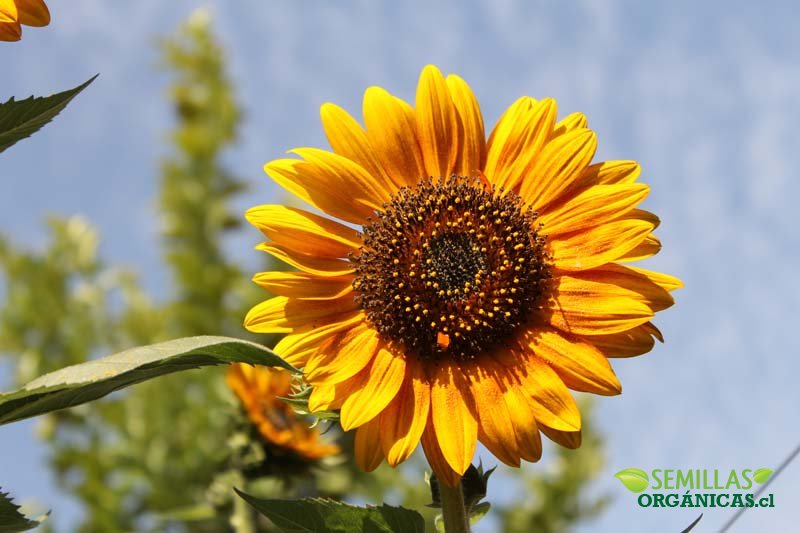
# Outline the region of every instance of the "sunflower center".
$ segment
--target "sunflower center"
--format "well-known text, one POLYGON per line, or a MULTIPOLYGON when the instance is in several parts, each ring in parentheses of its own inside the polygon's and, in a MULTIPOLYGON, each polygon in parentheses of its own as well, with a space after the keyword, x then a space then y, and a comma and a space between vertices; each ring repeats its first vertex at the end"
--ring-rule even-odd
POLYGON ((528 210, 516 194, 486 188, 479 180, 457 176, 437 180, 427 179, 412 188, 402 188, 363 229, 363 245, 358 256, 353 258, 356 265, 356 276, 353 284, 357 301, 371 323, 386 341, 401 344, 405 351, 427 361, 446 357, 461 360, 473 358, 509 340, 517 329, 541 303, 549 273, 543 238, 539 235, 535 212, 528 210))
POLYGON ((445 233, 431 238, 423 256, 427 278, 438 282, 442 298, 449 299, 457 299, 466 294, 468 286, 479 285, 482 277, 488 273, 488 258, 486 253, 482 252, 478 241, 468 233, 445 233))

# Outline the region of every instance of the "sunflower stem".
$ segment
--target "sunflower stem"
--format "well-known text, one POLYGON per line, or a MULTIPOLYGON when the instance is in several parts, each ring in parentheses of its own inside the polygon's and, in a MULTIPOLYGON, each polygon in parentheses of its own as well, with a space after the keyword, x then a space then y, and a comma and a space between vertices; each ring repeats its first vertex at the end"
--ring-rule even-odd
MULTIPOLYGON (((247 501, 240 497, 234 497, 233 500, 234 507, 233 512, 229 519, 230 525, 235 533, 256 533, 256 516, 253 509, 247 501)), ((234 486, 245 487, 245 479, 241 472, 237 470, 235 477, 235 482, 234 486)))
POLYGON ((461 479, 454 487, 450 487, 441 482, 439 484, 444 524, 446 533, 470 533, 468 517, 463 494, 461 479))

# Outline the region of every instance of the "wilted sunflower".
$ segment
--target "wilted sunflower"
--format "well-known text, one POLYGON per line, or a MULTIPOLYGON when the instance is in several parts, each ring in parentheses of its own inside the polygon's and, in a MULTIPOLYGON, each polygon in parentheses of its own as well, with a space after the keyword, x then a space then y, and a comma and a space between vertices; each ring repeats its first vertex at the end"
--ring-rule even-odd
POLYGON ((49 24, 50 20, 50 16, 48 8, 43 0, 0 0, 0 41, 17 41, 21 39, 21 25, 34 26, 45 26, 49 24))
POLYGON ((290 453, 308 461, 315 461, 338 453, 338 446, 321 441, 319 431, 309 427, 308 422, 298 417, 290 406, 279 398, 289 396, 291 392, 291 373, 281 369, 240 364, 234 364, 229 367, 226 376, 227 383, 242 403, 250 421, 257 429, 273 452, 290 453))
POLYGON ((591 164, 597 139, 580 112, 556 122, 556 101, 521 97, 503 115, 486 141, 479 104, 463 79, 428 65, 420 76, 414 108, 378 87, 367 88, 363 101, 364 129, 344 110, 330 103, 322 105, 321 118, 333 152, 308 147, 291 151, 302 159, 278 159, 264 167, 278 183, 314 207, 361 230, 301 209, 274 204, 249 209, 246 217, 270 239, 258 247, 300 270, 258 273, 253 280, 278 296, 253 307, 245 319, 246 328, 257 333, 287 333, 274 350, 303 371, 314 390, 308 405, 313 410, 340 409, 343 429, 357 428, 355 454, 359 466, 371 471, 385 458, 393 466, 406 459, 420 442, 438 478, 453 486, 470 464, 478 440, 507 465, 541 458, 540 432, 570 448, 580 445, 581 416, 568 389, 606 395, 620 394, 621 387, 607 359, 647 353, 661 335, 649 320, 674 303, 668 291, 682 285, 676 278, 623 265, 656 254, 661 244, 652 233, 659 221, 653 214, 635 208, 648 195, 648 186, 635 182, 640 169, 633 160, 591 164))

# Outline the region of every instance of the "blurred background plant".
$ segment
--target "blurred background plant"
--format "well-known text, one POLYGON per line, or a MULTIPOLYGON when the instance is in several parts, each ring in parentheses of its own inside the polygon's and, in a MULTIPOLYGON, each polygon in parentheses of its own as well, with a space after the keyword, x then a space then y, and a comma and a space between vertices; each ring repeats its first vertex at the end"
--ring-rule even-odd
MULTIPOLYGON (((265 295, 238 266, 226 260, 225 243, 240 230, 241 215, 231 208, 232 200, 246 189, 244 183, 225 170, 220 157, 235 141, 243 115, 227 72, 225 54, 214 37, 207 14, 198 12, 172 36, 159 43, 164 65, 173 77, 168 97, 175 114, 175 129, 169 134, 170 152, 161 163, 159 206, 164 264, 172 272, 170 294, 147 295, 129 269, 104 263, 98 254, 99 232, 80 216, 49 219, 50 240, 42 250, 30 250, 0 234, 0 273, 5 286, 0 316, 0 356, 11 360, 18 386, 45 372, 133 346, 176 337, 204 334, 246 336, 240 322, 246 310, 265 295)), ((342 454, 315 459, 269 453, 263 434, 256 430, 224 380, 224 369, 207 369, 200 372, 181 373, 137 386, 99 402, 44 417, 38 431, 50 450, 50 464, 65 492, 81 502, 84 516, 76 531, 242 531, 271 530, 233 497, 233 485, 259 496, 328 496, 372 503, 383 501, 422 510, 431 496, 422 479, 426 464, 420 455, 396 470, 383 466, 370 475, 358 471, 349 459, 353 439, 333 429, 321 438, 338 442, 342 454), (267 461, 294 465, 291 469, 258 468, 267 461)), ((507 532, 561 532, 597 517, 607 503, 607 497, 595 494, 591 484, 604 465, 603 440, 587 419, 581 449, 574 451, 554 447, 545 451, 542 463, 518 470, 506 469, 490 481, 489 499, 496 505, 484 527, 507 532)), ((43 526, 47 530, 65 528, 55 516, 43 526)), ((427 523, 432 529, 434 509, 426 510, 427 523)), ((276 339, 260 337, 258 341, 272 346, 276 339)))

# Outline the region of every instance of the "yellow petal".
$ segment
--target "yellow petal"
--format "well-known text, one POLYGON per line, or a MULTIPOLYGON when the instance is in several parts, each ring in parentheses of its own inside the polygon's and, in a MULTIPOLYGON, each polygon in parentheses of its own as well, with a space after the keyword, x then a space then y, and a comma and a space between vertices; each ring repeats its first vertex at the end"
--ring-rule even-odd
POLYGON ((542 454, 542 442, 532 405, 533 401, 521 387, 505 387, 503 399, 514 427, 518 450, 522 459, 533 462, 538 461, 542 454))
POLYGON ((356 251, 361 244, 358 232, 344 225, 301 209, 280 205, 262 205, 249 209, 245 214, 246 219, 275 243, 289 247, 299 252, 324 257, 346 257, 348 253, 356 251))
POLYGON ((643 303, 656 312, 666 309, 674 304, 674 300, 667 289, 661 286, 656 280, 657 279, 670 284, 676 288, 682 286, 681 281, 674 277, 645 270, 632 268, 616 264, 608 264, 592 270, 572 274, 575 279, 581 279, 591 282, 597 282, 614 285, 626 291, 629 296, 643 303))
POLYGON ((399 187, 388 175, 381 164, 372 148, 365 132, 354 118, 341 108, 331 103, 325 103, 321 108, 321 117, 324 129, 329 142, 334 152, 358 164, 378 181, 383 189, 395 192, 399 187))
POLYGON ((421 438, 421 442, 425 456, 436 476, 439 482, 451 487, 455 487, 460 482, 462 474, 453 470, 446 459, 441 448, 430 417, 429 418, 426 427, 421 438))
POLYGON ((558 198, 561 193, 571 186, 574 181, 579 177, 593 158, 597 144, 596 135, 589 129, 578 129, 557 137, 546 144, 526 174, 520 185, 520 196, 534 209, 539 209, 558 198))
POLYGON ((238 397, 243 398, 249 396, 248 384, 249 380, 248 369, 254 368, 250 365, 246 365, 241 363, 236 363, 229 366, 226 372, 225 380, 227 385, 236 393, 238 397))
POLYGON ((562 204, 551 208, 540 215, 538 221, 544 225, 543 232, 549 235, 554 235, 576 231, 608 222, 630 211, 648 195, 650 188, 645 184, 620 184, 618 185, 600 185, 592 187, 562 204))
POLYGON ((50 22, 50 14, 48 8, 43 0, 14 0, 17 5, 19 22, 24 25, 38 27, 47 26, 50 22))
POLYGON ((331 300, 343 297, 352 291, 353 276, 322 277, 304 272, 271 271, 256 274, 253 278, 254 282, 275 295, 307 300, 331 300))
POLYGON ((652 323, 648 322, 634 328, 619 333, 608 335, 598 335, 586 336, 585 340, 593 344, 603 353, 605 357, 611 358, 634 357, 648 352, 653 348, 655 338, 663 342, 663 338, 660 332, 652 323))
POLYGON ((364 424, 357 429, 354 444, 354 457, 357 465, 366 472, 370 472, 377 468, 381 463, 383 459, 383 455, 380 442, 381 438, 381 425, 377 419, 364 424))
POLYGON ((529 406, 534 417, 539 423, 568 431, 578 431, 581 426, 580 412, 570 392, 555 372, 544 362, 536 358, 525 358, 520 354, 508 354, 504 365, 502 359, 498 362, 507 368, 505 374, 500 376, 505 386, 520 388, 527 396, 530 401, 529 406))
POLYGON ((460 149, 459 130, 457 113, 442 73, 435 66, 429 65, 422 70, 418 84, 415 103, 417 132, 427 175, 435 178, 450 176, 455 170, 460 149))
POLYGON ((638 162, 627 160, 612 160, 593 164, 586 168, 581 179, 592 185, 601 185, 635 183, 641 172, 641 168, 638 162))
MULTIPOLYGON (((267 163, 264 169, 279 185, 320 210, 342 220, 362 225, 382 203, 380 196, 374 189, 369 176, 363 169, 354 163, 345 164, 346 159, 331 153, 328 162, 335 160, 334 164, 326 165, 293 159, 279 159, 267 163)), ((302 154, 309 155, 308 150, 302 150, 302 154)))
POLYGON ((632 249, 615 260, 618 262, 633 262, 649 258, 656 254, 660 251, 662 246, 660 240, 653 233, 646 235, 645 239, 632 249))
POLYGON ((326 384, 314 387, 308 401, 308 408, 311 413, 316 412, 331 410, 336 399, 336 388, 334 384, 326 384))
POLYGON ((655 230, 660 224, 660 220, 658 216, 651 212, 637 208, 630 211, 623 215, 618 218, 618 220, 628 219, 633 220, 639 220, 648 222, 653 226, 655 230))
POLYGON ((603 395, 616 395, 621 393, 621 385, 612 368, 598 348, 580 338, 545 327, 533 329, 527 332, 520 341, 524 349, 550 365, 566 386, 573 390, 603 395))
POLYGON ((16 0, 0 0, 0 23, 17 23, 19 18, 19 14, 16 0))
POLYGON ((530 112, 527 117, 518 153, 514 145, 510 153, 513 157, 507 155, 502 163, 498 167, 492 182, 500 188, 518 190, 524 180, 534 180, 538 178, 532 173, 536 167, 543 148, 551 136, 557 113, 557 106, 555 100, 551 98, 546 98, 532 105, 530 112))
POLYGON ((426 176, 423 158, 416 132, 416 121, 413 110, 407 103, 378 87, 371 87, 365 91, 363 102, 363 111, 367 137, 380 163, 394 183, 400 187, 417 183, 426 176))
POLYGON ((449 361, 440 361, 431 384, 431 409, 432 419, 439 445, 448 464, 459 474, 463 474, 471 463, 477 442, 477 421, 475 417, 475 407, 469 385, 459 365, 449 361))
POLYGON ((302 327, 317 327, 333 321, 337 315, 341 315, 355 310, 356 306, 352 296, 330 301, 316 301, 298 300, 280 296, 265 301, 255 306, 247 313, 244 324, 248 330, 257 333, 288 333, 302 327))
POLYGON ((407 459, 413 452, 419 442, 426 425, 430 408, 430 387, 421 364, 414 362, 406 365, 406 375, 403 385, 395 398, 380 415, 381 441, 383 452, 389 464, 395 466, 407 459))
POLYGON ((21 25, 17 22, 6 22, 0 21, 0 41, 10 42, 19 41, 21 38, 21 25))
POLYGON ((353 274, 355 271, 353 264, 343 260, 332 258, 322 258, 307 254, 300 253, 288 247, 272 243, 263 243, 256 246, 256 249, 269 253, 274 257, 286 263, 307 273, 323 277, 339 277, 353 274))
POLYGON ((556 124, 553 129, 552 136, 553 137, 561 135, 577 129, 583 129, 588 127, 588 122, 587 118, 583 113, 575 112, 567 116, 556 124))
POLYGON ((547 302, 548 308, 541 312, 544 319, 562 331, 580 335, 599 335, 616 333, 627 330, 649 321, 655 315, 650 307, 634 292, 623 287, 597 279, 582 278, 569 275, 561 275, 554 278, 553 300, 547 302))
POLYGON ((316 354, 310 358, 304 372, 304 376, 307 382, 313 385, 319 383, 337 383, 349 379, 363 370, 373 359, 378 350, 380 342, 377 332, 370 326, 364 324, 353 328, 334 339, 316 354))
POLYGON ((584 270, 594 268, 604 264, 612 262, 624 256, 643 242, 654 228, 652 223, 641 220, 622 218, 614 221, 574 232, 555 235, 549 237, 548 241, 551 253, 556 267, 565 270, 584 270))
POLYGON ((593 164, 588 166, 573 183, 561 196, 576 195, 598 185, 633 184, 639 176, 641 171, 639 164, 635 161, 623 160, 613 160, 593 164))
POLYGON ((515 429, 504 398, 505 385, 500 383, 495 376, 496 369, 487 365, 482 361, 480 365, 475 365, 467 371, 472 390, 472 394, 475 399, 478 424, 478 439, 499 459, 506 464, 519 467, 520 463, 520 453, 518 449, 515 429))
POLYGON ((450 74, 446 79, 448 89, 459 118, 459 122, 463 131, 460 155, 455 173, 462 176, 476 177, 483 167, 485 160, 485 135, 482 114, 477 100, 468 84, 460 77, 450 74))
POLYGON ((664 338, 662 333, 651 321, 640 326, 642 328, 658 340, 663 343, 664 342, 664 338))
POLYGON ((319 350, 321 346, 331 337, 342 331, 351 329, 364 321, 365 317, 362 311, 356 311, 351 314, 345 314, 338 320, 332 323, 323 325, 315 329, 299 328, 303 331, 286 335, 274 346, 273 351, 295 367, 304 367, 308 358, 319 350))
POLYGON ((683 283, 680 279, 670 275, 635 267, 629 266, 625 268, 646 277, 664 289, 670 292, 684 287, 683 283))
POLYGON ((314 387, 308 401, 309 410, 313 413, 319 411, 327 411, 341 409, 343 404, 352 394, 360 389, 364 384, 365 380, 363 375, 360 374, 350 379, 339 383, 329 383, 319 384, 314 387))
POLYGON ((296 154, 317 167, 321 181, 333 181, 339 185, 353 188, 344 191, 345 196, 354 196, 374 209, 380 209, 384 203, 390 199, 394 192, 394 185, 381 181, 379 177, 373 176, 357 163, 347 158, 332 152, 315 148, 295 148, 289 152, 296 154))
POLYGON ((569 449, 576 449, 580 447, 582 438, 581 431, 562 431, 545 426, 541 426, 540 429, 545 435, 553 441, 569 449))
POLYGON ((529 127, 531 111, 537 101, 529 97, 521 97, 510 106, 500 118, 491 133, 487 143, 487 154, 484 172, 491 183, 497 183, 496 178, 500 173, 501 169, 510 167, 521 152, 525 142, 529 127))
POLYGON ((342 405, 340 417, 342 428, 346 431, 361 425, 377 416, 396 395, 404 379, 406 362, 403 356, 395 355, 385 348, 380 348, 371 364, 362 371, 363 387, 349 395, 342 405))

